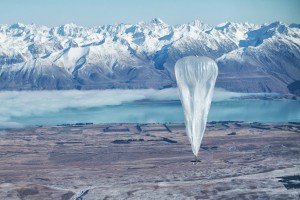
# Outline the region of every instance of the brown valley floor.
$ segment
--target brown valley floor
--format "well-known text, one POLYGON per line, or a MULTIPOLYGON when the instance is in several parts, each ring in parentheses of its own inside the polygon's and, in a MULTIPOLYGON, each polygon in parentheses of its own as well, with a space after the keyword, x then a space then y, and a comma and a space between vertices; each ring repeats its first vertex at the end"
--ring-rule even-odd
POLYGON ((35 127, 0 131, 0 199, 7 200, 18 199, 31 200, 52 199, 63 200, 132 199, 300 199, 300 123, 272 123, 210 122, 207 127, 198 157, 202 161, 195 165, 191 162, 194 158, 191 149, 183 124, 83 124, 46 127, 35 127))

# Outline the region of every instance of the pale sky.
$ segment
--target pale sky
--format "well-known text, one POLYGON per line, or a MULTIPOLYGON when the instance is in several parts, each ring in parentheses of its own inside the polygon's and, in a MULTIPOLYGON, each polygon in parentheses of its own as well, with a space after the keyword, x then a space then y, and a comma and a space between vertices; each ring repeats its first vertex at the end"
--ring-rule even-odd
POLYGON ((125 23, 134 24, 141 21, 147 22, 156 17, 161 19, 168 24, 173 25, 185 23, 198 19, 208 24, 215 25, 226 21, 243 22, 247 22, 259 24, 281 21, 287 23, 300 23, 300 0, 1 0, 0 13, 0 24, 12 24, 18 22, 26 24, 34 23, 51 27, 67 23, 74 23, 78 25, 89 27, 103 25, 125 23))

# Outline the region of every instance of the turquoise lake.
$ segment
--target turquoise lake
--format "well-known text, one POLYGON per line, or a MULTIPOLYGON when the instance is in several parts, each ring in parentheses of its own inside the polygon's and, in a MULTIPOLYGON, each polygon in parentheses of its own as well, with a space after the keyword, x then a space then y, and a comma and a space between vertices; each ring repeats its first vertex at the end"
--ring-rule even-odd
MULTIPOLYGON (((177 90, 172 90, 162 91, 149 90, 123 91, 72 91, 64 92, 60 91, 50 92, 45 91, 41 92, 0 92, 0 128, 20 127, 38 125, 53 125, 83 123, 158 123, 183 122, 184 119, 181 104, 178 98, 177 90)), ((217 90, 209 114, 208 121, 235 121, 258 122, 300 122, 300 101, 292 100, 272 100, 250 99, 243 99, 237 98, 246 94, 241 94, 222 91, 217 90)))

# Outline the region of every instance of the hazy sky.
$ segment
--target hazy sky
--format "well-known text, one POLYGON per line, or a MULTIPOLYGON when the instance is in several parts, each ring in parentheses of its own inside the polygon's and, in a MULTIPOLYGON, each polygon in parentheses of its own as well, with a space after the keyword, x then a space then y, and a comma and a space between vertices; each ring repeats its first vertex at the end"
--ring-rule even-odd
POLYGON ((1 0, 0 5, 0 24, 12 24, 18 22, 28 24, 33 23, 42 25, 53 26, 72 22, 76 24, 89 27, 93 26, 102 25, 124 23, 136 23, 140 21, 149 21, 153 18, 158 17, 167 23, 172 25, 186 23, 198 19, 206 23, 213 25, 226 21, 243 22, 248 22, 260 24, 267 22, 280 21, 288 23, 300 23, 300 0, 1 0))

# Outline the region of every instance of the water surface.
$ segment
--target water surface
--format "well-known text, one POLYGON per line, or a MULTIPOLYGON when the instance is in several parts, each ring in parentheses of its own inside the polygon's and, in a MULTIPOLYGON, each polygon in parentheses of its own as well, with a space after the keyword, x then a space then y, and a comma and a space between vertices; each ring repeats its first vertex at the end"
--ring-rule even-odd
MULTIPOLYGON (((176 89, 158 90, 115 90, 93 91, 54 91, 0 92, 0 128, 19 127, 37 125, 52 125, 82 123, 155 123, 183 122, 183 114, 181 104, 178 98, 178 94, 176 89)), ((288 122, 292 121, 296 122, 300 122, 300 101, 288 100, 238 99, 246 94, 233 93, 217 89, 215 93, 208 119, 208 121, 226 121, 269 122, 288 122)))

